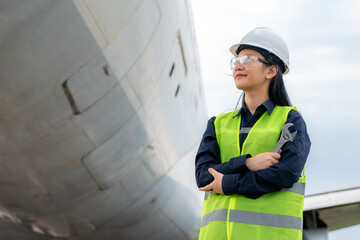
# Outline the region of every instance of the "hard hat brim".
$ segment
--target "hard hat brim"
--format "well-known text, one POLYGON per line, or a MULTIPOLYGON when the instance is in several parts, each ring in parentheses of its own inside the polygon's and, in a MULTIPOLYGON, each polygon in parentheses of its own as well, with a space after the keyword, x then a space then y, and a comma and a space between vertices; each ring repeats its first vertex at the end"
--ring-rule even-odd
POLYGON ((236 44, 232 46, 231 46, 229 50, 230 50, 231 53, 235 56, 237 56, 236 51, 240 45, 241 44, 236 44))

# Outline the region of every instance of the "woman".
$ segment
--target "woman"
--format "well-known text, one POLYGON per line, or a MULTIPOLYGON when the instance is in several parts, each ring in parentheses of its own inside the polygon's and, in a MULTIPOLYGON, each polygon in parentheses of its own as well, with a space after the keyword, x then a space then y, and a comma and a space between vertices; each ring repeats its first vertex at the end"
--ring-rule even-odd
POLYGON ((241 110, 221 114, 210 119, 196 157, 196 179, 200 191, 213 191, 205 195, 202 220, 199 239, 302 239, 302 215, 305 181, 303 170, 310 148, 310 141, 307 131, 305 122, 296 108, 292 107, 284 86, 283 77, 289 70, 289 55, 285 41, 273 30, 268 28, 255 28, 242 38, 241 42, 229 48, 234 57, 231 61, 231 66, 236 87, 244 92, 241 110), (272 152, 279 139, 282 128, 286 123, 291 123, 290 132, 296 134, 292 142, 287 142, 279 152, 272 152))

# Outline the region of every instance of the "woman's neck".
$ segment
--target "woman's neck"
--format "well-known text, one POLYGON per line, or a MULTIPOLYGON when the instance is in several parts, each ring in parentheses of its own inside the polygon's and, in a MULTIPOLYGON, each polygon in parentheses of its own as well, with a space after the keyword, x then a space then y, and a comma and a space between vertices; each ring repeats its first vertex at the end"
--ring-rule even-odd
POLYGON ((253 116, 255 112, 258 106, 259 106, 267 100, 269 99, 269 95, 267 94, 262 94, 250 92, 245 92, 245 102, 247 107, 252 114, 253 116))

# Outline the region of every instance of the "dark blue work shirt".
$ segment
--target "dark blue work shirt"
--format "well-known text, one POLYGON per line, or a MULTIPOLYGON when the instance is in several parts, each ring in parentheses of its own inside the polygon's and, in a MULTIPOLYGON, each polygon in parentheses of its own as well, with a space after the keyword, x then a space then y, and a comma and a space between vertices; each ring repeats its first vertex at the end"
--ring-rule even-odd
MULTIPOLYGON (((233 158, 226 162, 221 164, 220 151, 216 138, 214 123, 215 117, 209 119, 208 124, 202 139, 196 158, 196 179, 198 187, 202 187, 212 182, 214 179, 207 169, 211 167, 223 174, 222 185, 224 195, 239 194, 245 195, 246 197, 255 199, 267 193, 278 191, 284 188, 290 188, 300 177, 309 152, 311 143, 307 131, 306 125, 300 113, 294 110, 290 110, 286 123, 293 123, 294 125, 288 129, 292 132, 297 130, 297 134, 293 141, 286 143, 282 149, 281 156, 278 164, 274 164, 269 168, 257 171, 250 171, 246 165, 246 158, 252 156, 248 154, 233 158)), ((259 119, 264 113, 270 115, 275 107, 273 101, 269 99, 258 107, 253 116, 244 103, 235 117, 241 114, 241 128, 251 128, 259 119)), ((246 131, 239 134, 241 148, 248 134, 246 131)))

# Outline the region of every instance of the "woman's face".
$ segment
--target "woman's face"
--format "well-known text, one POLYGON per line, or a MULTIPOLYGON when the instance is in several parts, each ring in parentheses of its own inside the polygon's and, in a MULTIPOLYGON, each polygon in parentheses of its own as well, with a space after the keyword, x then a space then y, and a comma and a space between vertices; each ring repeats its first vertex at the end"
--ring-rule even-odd
MULTIPOLYGON (((268 70, 266 65, 260 61, 256 61, 254 62, 250 62, 242 64, 237 63, 233 70, 233 75, 236 87, 239 89, 246 91, 257 90, 255 89, 267 87, 270 83, 270 80, 265 78, 267 78, 268 70)), ((242 49, 238 55, 239 56, 248 55, 252 55, 259 58, 264 59, 262 55, 256 51, 251 49, 242 49)))

